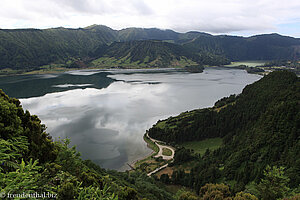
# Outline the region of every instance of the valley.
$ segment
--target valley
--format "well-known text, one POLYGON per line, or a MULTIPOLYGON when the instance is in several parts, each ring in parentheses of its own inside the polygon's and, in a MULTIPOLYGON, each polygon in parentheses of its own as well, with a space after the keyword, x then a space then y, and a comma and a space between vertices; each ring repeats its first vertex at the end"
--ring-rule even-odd
POLYGON ((81 28, 13 29, 0 29, 0 198, 12 193, 46 193, 57 195, 58 199, 148 200, 213 200, 217 199, 236 200, 297 200, 300 194, 300 131, 299 81, 300 67, 300 39, 273 33, 249 36, 217 35, 194 31, 186 32, 177 32, 168 29, 146 28, 128 28, 117 30, 101 25, 93 25, 81 28))

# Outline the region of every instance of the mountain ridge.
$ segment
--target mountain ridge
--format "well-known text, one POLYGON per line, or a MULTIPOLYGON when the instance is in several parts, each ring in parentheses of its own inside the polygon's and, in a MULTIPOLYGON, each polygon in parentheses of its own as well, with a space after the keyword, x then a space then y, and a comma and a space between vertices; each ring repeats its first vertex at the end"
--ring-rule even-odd
POLYGON ((192 33, 208 35, 213 36, 231 36, 236 37, 249 38, 257 36, 266 35, 276 35, 293 38, 298 39, 300 40, 300 38, 295 37, 287 35, 280 34, 276 32, 266 33, 250 35, 250 36, 235 35, 225 34, 215 34, 215 35, 205 32, 193 30, 188 31, 184 32, 178 32, 171 29, 164 29, 153 27, 148 28, 134 27, 130 27, 119 29, 114 29, 108 26, 100 24, 93 24, 85 27, 71 28, 64 27, 62 26, 58 27, 44 28, 20 28, 12 29, 4 28, 0 28, 0 31, 13 31, 32 30, 42 30, 61 29, 67 29, 74 30, 87 29, 85 30, 92 29, 97 29, 100 27, 104 28, 105 29, 109 29, 116 32, 133 29, 148 30, 157 29, 155 30, 164 31, 171 31, 178 34, 183 34, 192 33))
POLYGON ((73 63, 83 62, 87 66, 95 58, 90 56, 95 54, 99 48, 112 45, 115 42, 121 42, 153 40, 158 40, 183 46, 184 49, 188 49, 192 54, 205 55, 213 55, 209 62, 211 64, 215 56, 225 57, 231 61, 246 60, 294 60, 300 58, 300 39, 276 34, 269 34, 257 35, 249 37, 222 35, 213 35, 201 32, 193 31, 183 33, 179 33, 169 29, 163 30, 156 28, 128 28, 119 30, 115 30, 109 27, 101 25, 92 25, 87 27, 74 29, 61 27, 45 29, 0 29, 0 69, 10 68, 20 70, 31 70, 45 65, 56 64, 60 64, 64 66, 68 66, 73 63))

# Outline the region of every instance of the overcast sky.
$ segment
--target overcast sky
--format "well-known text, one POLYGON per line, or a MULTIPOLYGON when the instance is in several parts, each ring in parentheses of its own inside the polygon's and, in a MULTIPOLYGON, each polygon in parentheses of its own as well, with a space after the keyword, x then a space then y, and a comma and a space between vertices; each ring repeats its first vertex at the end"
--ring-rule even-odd
POLYGON ((255 34, 275 32, 300 38, 300 0, 1 0, 0 13, 0 28, 46 28, 63 26, 72 28, 85 27, 94 24, 100 24, 108 26, 114 29, 120 29, 130 27, 142 27, 146 28, 155 27, 163 29, 172 29, 179 32, 194 31, 202 31, 217 34, 251 35, 255 34))

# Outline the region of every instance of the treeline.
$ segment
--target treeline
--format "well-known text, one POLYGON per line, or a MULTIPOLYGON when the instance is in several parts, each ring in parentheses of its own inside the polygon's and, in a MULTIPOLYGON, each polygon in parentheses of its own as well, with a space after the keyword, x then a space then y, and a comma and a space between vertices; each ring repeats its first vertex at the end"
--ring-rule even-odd
POLYGON ((263 67, 269 68, 275 70, 284 70, 281 68, 285 68, 297 74, 298 76, 300 73, 300 61, 299 59, 297 60, 278 60, 270 61, 264 64, 263 67))
POLYGON ((260 80, 250 85, 246 86, 241 94, 236 96, 233 95, 228 98, 224 98, 216 103, 215 107, 197 110, 184 113, 176 117, 172 117, 166 120, 160 121, 149 130, 149 135, 153 138, 167 142, 173 145, 179 144, 186 141, 200 140, 208 138, 219 137, 223 137, 223 146, 214 152, 207 152, 205 158, 199 158, 196 166, 192 168, 190 173, 180 175, 179 180, 187 186, 198 189, 206 183, 216 183, 222 181, 232 182, 237 191, 247 188, 252 181, 257 182, 263 177, 263 171, 267 165, 276 166, 284 166, 286 169, 286 175, 290 179, 288 186, 292 188, 299 188, 300 180, 300 159, 298 155, 300 155, 300 108, 299 104, 300 94, 300 84, 299 79, 295 74, 285 71, 277 71, 271 73, 260 80))
POLYGON ((107 171, 103 169, 89 160, 82 160, 75 147, 69 147, 70 139, 64 139, 54 142, 51 137, 45 131, 45 127, 37 116, 31 115, 27 110, 25 113, 20 104, 19 100, 10 98, 0 90, 0 192, 3 197, 9 194, 51 194, 48 199, 98 199, 115 200, 119 199, 130 200, 144 199, 154 200, 158 199, 163 200, 170 200, 174 199, 171 194, 164 190, 164 185, 155 181, 153 178, 149 178, 146 174, 135 172, 122 173, 114 171, 107 171))

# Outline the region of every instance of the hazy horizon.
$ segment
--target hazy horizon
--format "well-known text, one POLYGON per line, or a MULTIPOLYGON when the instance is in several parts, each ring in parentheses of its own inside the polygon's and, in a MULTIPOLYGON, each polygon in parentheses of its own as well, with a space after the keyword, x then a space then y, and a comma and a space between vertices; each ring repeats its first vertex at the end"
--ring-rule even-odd
POLYGON ((115 29, 110 27, 106 25, 100 24, 94 24, 83 27, 65 27, 61 26, 44 28, 35 28, 31 27, 21 28, 1 28, 0 26, 0 30, 13 30, 32 29, 40 30, 55 29, 59 28, 72 29, 83 29, 87 28, 91 26, 104 26, 112 29, 116 31, 119 31, 132 28, 141 29, 154 29, 165 30, 169 30, 173 31, 177 33, 183 33, 194 32, 205 33, 210 34, 214 36, 223 35, 235 36, 242 37, 250 37, 258 35, 259 35, 278 34, 284 36, 292 37, 300 39, 300 36, 298 37, 293 36, 285 34, 282 34, 278 32, 260 33, 255 34, 243 35, 233 34, 235 33, 229 34, 216 34, 203 31, 191 30, 190 30, 183 32, 178 31, 171 29, 165 29, 154 27, 145 28, 143 27, 127 27, 119 29, 115 29))
POLYGON ((184 1, 176 0, 167 0, 163 1, 155 0, 130 0, 126 1, 118 0, 74 0, 70 1, 66 0, 41 0, 37 1, 33 0, 2 0, 0 10, 0 28, 5 29, 28 28, 34 28, 41 29, 53 27, 59 27, 74 28, 85 27, 91 24, 103 24, 114 29, 118 30, 130 27, 169 29, 179 32, 196 31, 209 33, 215 35, 223 34, 245 36, 271 33, 275 33, 300 38, 300 1, 296 0, 291 0, 287 3, 283 4, 281 0, 261 0, 257 1, 243 0, 213 0, 209 1, 201 0, 188 0, 184 1))

